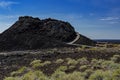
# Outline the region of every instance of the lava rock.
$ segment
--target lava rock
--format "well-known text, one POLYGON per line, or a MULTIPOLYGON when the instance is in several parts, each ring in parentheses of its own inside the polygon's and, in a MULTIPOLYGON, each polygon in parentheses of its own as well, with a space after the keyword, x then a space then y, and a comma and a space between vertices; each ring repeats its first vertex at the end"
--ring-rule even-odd
MULTIPOLYGON (((47 19, 42 20, 38 18, 34 18, 29 16, 22 16, 24 17, 19 17, 18 21, 15 22, 15 24, 13 24, 10 28, 6 30, 1 34, 0 35, 0 51, 13 50, 19 50, 34 49, 45 48, 58 47, 69 46, 66 43, 74 40, 76 36, 76 33, 74 29, 71 25, 70 23, 62 21, 49 18, 47 19)), ((90 40, 88 39, 87 39, 88 41, 90 40)))

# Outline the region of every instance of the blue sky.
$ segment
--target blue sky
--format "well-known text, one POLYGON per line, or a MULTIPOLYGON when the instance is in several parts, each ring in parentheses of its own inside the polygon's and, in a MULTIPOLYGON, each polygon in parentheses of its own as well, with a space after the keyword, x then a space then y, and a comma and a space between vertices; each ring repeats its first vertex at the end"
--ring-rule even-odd
POLYGON ((50 17, 53 18, 69 22, 74 26, 76 31, 90 38, 95 39, 120 39, 120 0, 0 0, 0 32, 2 32, 6 29, 10 27, 18 18, 19 16, 23 16, 27 15, 35 17, 38 17, 42 19, 50 17))

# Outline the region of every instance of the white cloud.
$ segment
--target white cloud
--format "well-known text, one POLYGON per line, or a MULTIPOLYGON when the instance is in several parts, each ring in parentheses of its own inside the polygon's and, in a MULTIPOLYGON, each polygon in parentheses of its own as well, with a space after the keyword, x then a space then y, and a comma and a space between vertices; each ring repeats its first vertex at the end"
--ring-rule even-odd
POLYGON ((120 23, 116 21, 112 21, 114 22, 109 22, 109 24, 115 24, 120 23))
POLYGON ((118 17, 105 17, 107 18, 102 18, 99 20, 106 21, 117 20, 119 20, 120 18, 118 17))
POLYGON ((12 5, 17 4, 18 4, 18 2, 6 1, 0 1, 0 7, 5 8, 7 8, 12 5))

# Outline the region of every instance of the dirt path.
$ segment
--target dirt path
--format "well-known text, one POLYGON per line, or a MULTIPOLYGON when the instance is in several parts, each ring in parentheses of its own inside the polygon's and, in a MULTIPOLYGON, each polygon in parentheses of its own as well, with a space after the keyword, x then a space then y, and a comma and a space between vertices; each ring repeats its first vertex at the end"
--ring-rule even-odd
POLYGON ((74 44, 80 37, 80 35, 77 31, 76 34, 77 35, 75 39, 72 41, 66 44, 74 44))

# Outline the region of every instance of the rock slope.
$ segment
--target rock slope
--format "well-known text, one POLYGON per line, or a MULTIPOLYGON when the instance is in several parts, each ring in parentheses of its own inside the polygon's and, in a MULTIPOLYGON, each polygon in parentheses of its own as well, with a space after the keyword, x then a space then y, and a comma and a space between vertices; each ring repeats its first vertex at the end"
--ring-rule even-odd
MULTIPOLYGON (((11 50, 17 50, 34 49, 47 48, 56 47, 69 46, 66 43, 73 41, 76 37, 77 36, 75 31, 73 27, 72 27, 70 23, 62 21, 49 18, 47 19, 41 20, 38 18, 34 18, 29 16, 25 16, 23 17, 19 17, 19 20, 14 23, 16 24, 14 24, 8 29, 1 34, 0 35, 0 51, 11 50)), ((88 43, 89 41, 89 44, 85 43, 83 44, 89 45, 93 45, 94 43, 95 42, 85 37, 82 37, 87 40, 88 43)), ((78 42, 77 42, 78 44, 80 43, 78 42)), ((81 44, 81 41, 80 42, 81 44)))

